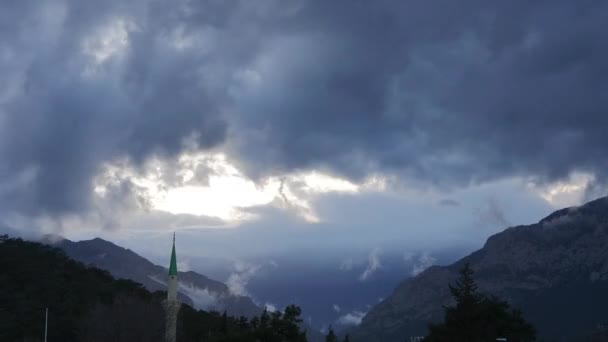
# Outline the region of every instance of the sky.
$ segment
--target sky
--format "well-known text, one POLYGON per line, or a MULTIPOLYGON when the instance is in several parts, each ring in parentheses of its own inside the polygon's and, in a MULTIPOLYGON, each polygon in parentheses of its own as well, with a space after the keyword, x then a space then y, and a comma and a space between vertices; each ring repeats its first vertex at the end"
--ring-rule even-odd
POLYGON ((265 262, 296 259, 312 264, 363 265, 360 281, 368 280, 382 265, 382 255, 393 253, 426 260, 405 273, 414 272, 444 250, 471 251, 482 246, 487 237, 509 226, 536 222, 553 210, 605 195, 608 172, 608 29, 608 2, 595 0, 511 1, 268 0, 250 1, 189 0, 25 1, 0 1, 0 225, 23 234, 58 234, 75 240, 103 236, 155 260, 164 260, 172 232, 177 232, 182 268, 193 268, 194 260, 228 260, 236 270, 238 262, 260 260, 265 262))

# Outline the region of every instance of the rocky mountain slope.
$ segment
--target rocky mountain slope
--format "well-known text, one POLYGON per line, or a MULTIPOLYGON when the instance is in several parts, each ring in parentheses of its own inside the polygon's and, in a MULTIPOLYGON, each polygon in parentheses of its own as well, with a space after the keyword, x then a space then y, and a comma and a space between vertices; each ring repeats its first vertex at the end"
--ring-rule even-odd
MULTIPOLYGON (((166 268, 156 265, 132 251, 121 247, 100 238, 76 242, 64 239, 53 244, 57 247, 63 249, 68 256, 85 264, 109 271, 114 277, 128 279, 141 283, 150 291, 166 290, 166 281, 168 272, 166 268)), ((230 315, 237 316, 243 315, 249 317, 260 314, 261 310, 249 297, 232 295, 225 284, 192 271, 178 273, 180 284, 178 296, 182 301, 200 309, 222 311, 226 310, 230 315)))
POLYGON ((481 291, 500 296, 522 310, 525 317, 537 327, 541 338, 552 341, 564 341, 585 340, 595 329, 608 321, 608 197, 590 202, 582 206, 559 210, 535 224, 510 228, 489 238, 483 248, 449 266, 433 266, 415 277, 402 282, 391 295, 372 309, 365 317, 353 336, 355 341, 401 341, 426 334, 428 323, 442 319, 442 305, 450 304, 448 283, 453 282, 459 269, 468 261, 476 272, 476 277, 481 291))

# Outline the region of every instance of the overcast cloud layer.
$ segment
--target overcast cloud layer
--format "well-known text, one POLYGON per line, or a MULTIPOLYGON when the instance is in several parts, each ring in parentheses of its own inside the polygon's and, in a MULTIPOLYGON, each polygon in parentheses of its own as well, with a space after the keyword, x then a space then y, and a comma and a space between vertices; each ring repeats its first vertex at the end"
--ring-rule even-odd
MULTIPOLYGON (((79 1, 1 1, 0 6, 0 202, 3 210, 26 215, 79 213, 88 209, 92 201, 92 181, 106 163, 122 160, 139 166, 150 157, 173 158, 186 148, 224 150, 251 176, 257 178, 296 170, 321 169, 355 180, 376 172, 443 186, 459 186, 513 176, 535 177, 541 180, 556 180, 576 170, 592 173, 601 181, 608 175, 608 96, 608 2, 591 0, 535 1, 271 1, 79 1)), ((129 192, 129 185, 122 184, 116 193, 129 192)))

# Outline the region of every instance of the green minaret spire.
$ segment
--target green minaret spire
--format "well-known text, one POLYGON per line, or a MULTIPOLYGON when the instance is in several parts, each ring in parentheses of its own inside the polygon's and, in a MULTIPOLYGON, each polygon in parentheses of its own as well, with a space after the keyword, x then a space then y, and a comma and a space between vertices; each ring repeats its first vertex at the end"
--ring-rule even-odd
POLYGON ((169 270, 169 276, 177 276, 177 265, 176 260, 175 241, 175 234, 174 232, 173 243, 171 258, 169 270))
POLYGON ((180 306, 177 296, 179 284, 178 283, 178 279, 175 244, 175 234, 174 232, 173 240, 173 244, 167 286, 166 316, 165 329, 165 342, 176 342, 177 317, 180 306))

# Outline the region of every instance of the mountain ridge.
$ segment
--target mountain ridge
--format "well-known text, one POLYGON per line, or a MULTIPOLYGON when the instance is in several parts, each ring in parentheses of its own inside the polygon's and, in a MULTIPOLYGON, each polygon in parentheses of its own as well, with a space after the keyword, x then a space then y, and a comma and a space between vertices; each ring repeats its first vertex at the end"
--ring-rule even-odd
POLYGON ((355 341, 395 341, 426 334, 428 323, 442 320, 442 305, 450 305, 451 301, 447 284, 455 280, 459 269, 466 263, 471 263, 481 291, 502 297, 521 309, 526 317, 536 325, 542 337, 554 340, 573 340, 590 332, 597 325, 608 321, 608 310, 603 310, 598 304, 603 299, 608 300, 608 252, 605 247, 608 243, 608 197, 604 197, 581 206, 561 209, 556 211, 534 224, 515 226, 489 237, 482 248, 447 266, 432 266, 417 276, 403 281, 398 285, 391 295, 370 310, 353 334, 355 341), (562 310, 552 310, 555 306, 562 310))
MULTIPOLYGON (((94 266, 107 271, 117 278, 129 279, 140 283, 150 291, 166 290, 166 279, 168 272, 167 268, 155 264, 131 250, 98 237, 93 239, 75 242, 67 239, 46 239, 49 244, 63 250, 68 256, 85 264, 94 266)), ((225 284, 193 271, 179 272, 178 275, 180 280, 178 292, 178 300, 200 309, 220 311, 226 311, 229 315, 251 317, 259 314, 263 310, 256 305, 250 297, 233 295, 225 284)))

